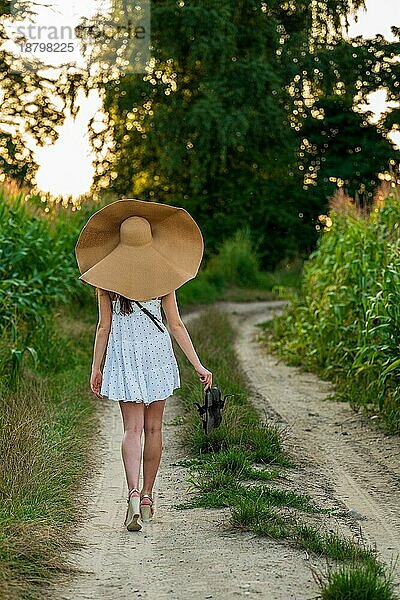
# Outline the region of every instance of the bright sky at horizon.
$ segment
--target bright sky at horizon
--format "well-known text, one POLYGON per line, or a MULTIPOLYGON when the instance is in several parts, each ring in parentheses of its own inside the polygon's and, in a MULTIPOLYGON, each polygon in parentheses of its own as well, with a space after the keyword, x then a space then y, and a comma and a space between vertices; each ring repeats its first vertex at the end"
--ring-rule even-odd
POLYGON ((380 33, 390 41, 394 41, 395 39, 391 30, 392 26, 400 26, 400 0, 365 0, 366 10, 362 9, 357 11, 358 20, 357 23, 353 17, 349 18, 350 24, 348 33, 349 37, 354 37, 361 35, 366 38, 371 38, 380 33))
MULTIPOLYGON (((82 94, 79 100, 80 110, 76 119, 67 116, 64 124, 59 128, 59 138, 53 146, 38 147, 31 143, 35 158, 39 165, 39 169, 36 177, 37 187, 43 191, 48 191, 55 195, 59 194, 77 196, 89 191, 93 176, 92 155, 87 130, 89 120, 102 106, 97 92, 93 89, 88 98, 82 94)), ((352 17, 348 35, 352 37, 359 35, 366 37, 374 37, 376 33, 381 33, 388 39, 394 39, 390 29, 395 24, 400 25, 400 0, 366 0, 367 11, 362 10, 358 11, 358 23, 352 17)), ((386 93, 383 89, 370 96, 370 103, 369 108, 378 116, 387 109, 386 93)), ((400 147, 400 133, 392 137, 393 141, 400 147)), ((63 0, 59 0, 58 4, 63 5, 63 0)), ((89 0, 92 5, 97 0, 89 0)), ((88 2, 84 0, 87 7, 88 2)))

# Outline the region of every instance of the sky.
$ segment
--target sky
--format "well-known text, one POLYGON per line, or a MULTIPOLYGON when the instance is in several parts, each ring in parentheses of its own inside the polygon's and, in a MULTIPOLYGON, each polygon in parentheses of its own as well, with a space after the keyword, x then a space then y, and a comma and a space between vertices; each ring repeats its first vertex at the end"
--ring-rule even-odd
MULTIPOLYGON (((70 195, 76 197, 89 191, 93 176, 92 155, 87 130, 88 123, 91 117, 101 109, 101 101, 96 91, 92 90, 87 99, 82 93, 79 98, 80 111, 75 119, 68 115, 63 125, 58 128, 59 138, 53 146, 39 147, 30 140, 29 145, 33 151, 35 159, 40 166, 36 178, 37 187, 43 191, 47 191, 55 195, 70 195)), ((394 39, 389 28, 393 25, 400 25, 400 0, 366 0, 366 11, 362 10, 358 11, 358 21, 350 19, 349 37, 360 35, 371 37, 378 33, 382 34, 388 39, 394 39)), ((74 23, 83 9, 88 17, 98 4, 98 0, 80 0, 78 9, 72 0, 60 0, 52 2, 53 18, 59 19, 63 22, 74 23)), ((376 119, 387 108, 386 95, 384 89, 370 95, 368 108, 376 114, 376 119)), ((392 137, 393 141, 400 146, 400 132, 392 137)))

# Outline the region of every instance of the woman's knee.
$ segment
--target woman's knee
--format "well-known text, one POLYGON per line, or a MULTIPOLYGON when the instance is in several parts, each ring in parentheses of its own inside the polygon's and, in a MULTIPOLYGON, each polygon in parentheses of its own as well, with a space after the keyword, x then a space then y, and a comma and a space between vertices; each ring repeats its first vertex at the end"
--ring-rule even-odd
POLYGON ((135 436, 139 436, 142 434, 144 427, 143 428, 143 423, 128 423, 124 428, 124 432, 126 435, 135 436))
POLYGON ((153 401, 145 410, 144 415, 144 428, 145 434, 153 434, 161 432, 162 428, 162 421, 164 408, 165 404, 165 400, 153 401))
POLYGON ((135 435, 139 435, 142 433, 144 425, 144 419, 143 406, 135 403, 124 403, 120 402, 121 413, 122 412, 124 432, 128 434, 135 435))
POLYGON ((161 423, 145 423, 144 429, 145 435, 153 434, 160 434, 162 430, 162 427, 161 423))

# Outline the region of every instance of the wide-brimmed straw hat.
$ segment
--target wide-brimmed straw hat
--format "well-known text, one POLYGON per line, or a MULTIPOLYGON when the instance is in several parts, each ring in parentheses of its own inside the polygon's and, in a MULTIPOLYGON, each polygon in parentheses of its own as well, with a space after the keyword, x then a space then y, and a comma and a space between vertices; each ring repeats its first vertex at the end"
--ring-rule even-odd
POLYGON ((187 211, 181 208, 154 202, 131 199, 122 199, 107 205, 92 215, 80 233, 75 249, 78 264, 81 274, 80 279, 94 286, 115 292, 133 300, 145 300, 164 295, 178 288, 197 274, 203 254, 204 246, 201 231, 194 220, 187 211))

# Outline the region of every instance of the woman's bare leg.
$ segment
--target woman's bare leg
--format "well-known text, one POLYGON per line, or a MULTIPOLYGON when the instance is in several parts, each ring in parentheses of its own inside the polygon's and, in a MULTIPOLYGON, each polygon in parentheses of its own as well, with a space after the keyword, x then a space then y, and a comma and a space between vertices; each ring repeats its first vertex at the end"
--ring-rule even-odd
POLYGON ((143 482, 142 493, 152 494, 153 487, 161 459, 162 451, 162 420, 165 404, 165 399, 151 402, 144 410, 144 429, 145 435, 143 455, 143 482))
POLYGON ((144 403, 128 402, 120 401, 119 403, 123 419, 124 433, 121 445, 122 456, 125 469, 128 490, 135 488, 139 489, 139 485, 140 471, 142 455, 141 438, 144 425, 144 403))

